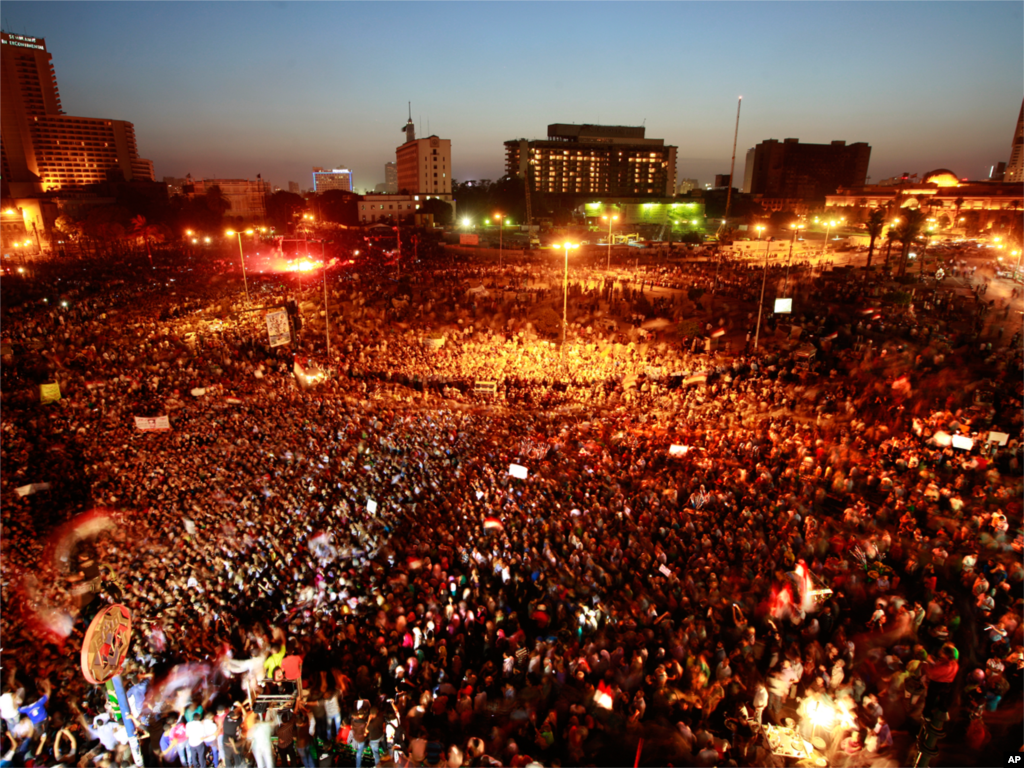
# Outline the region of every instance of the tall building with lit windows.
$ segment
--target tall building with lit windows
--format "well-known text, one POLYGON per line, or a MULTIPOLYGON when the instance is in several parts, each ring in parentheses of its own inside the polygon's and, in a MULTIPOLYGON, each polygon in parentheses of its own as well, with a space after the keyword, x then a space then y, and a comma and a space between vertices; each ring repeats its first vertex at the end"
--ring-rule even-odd
POLYGON ((547 139, 538 141, 516 140, 505 142, 507 174, 522 177, 528 174, 532 190, 552 196, 672 197, 675 193, 677 147, 665 144, 664 139, 645 138, 645 127, 557 124, 550 124, 547 139))
MULTIPOLYGON (((451 176, 451 141, 434 135, 421 139, 411 138, 396 149, 397 181, 397 191, 402 194, 414 194, 437 196, 450 196, 452 191, 451 176)), ((407 131, 407 136, 411 135, 411 131, 407 131)))
POLYGON ((63 113, 53 66, 44 39, 6 33, 1 33, 0 39, 0 150, 4 185, 11 195, 18 197, 58 190, 74 189, 110 180, 113 174, 127 180, 154 181, 152 161, 139 158, 133 124, 122 120, 68 116, 63 113))
POLYGON ((313 172, 314 188, 315 192, 320 193, 330 190, 340 190, 350 192, 354 191, 351 170, 342 168, 328 169, 320 167, 314 167, 313 172))
POLYGON ((1024 102, 1022 102, 1021 110, 1018 117, 1013 141, 1011 145, 1011 155, 1003 177, 1004 182, 1019 183, 1024 180, 1024 102))

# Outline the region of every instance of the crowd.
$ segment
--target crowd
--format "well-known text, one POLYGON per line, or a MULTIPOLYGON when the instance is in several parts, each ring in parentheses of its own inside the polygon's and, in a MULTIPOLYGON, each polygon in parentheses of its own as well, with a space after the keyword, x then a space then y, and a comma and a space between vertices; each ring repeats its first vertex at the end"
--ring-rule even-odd
POLYGON ((904 761, 940 730, 985 743, 985 712, 1019 707, 1024 648, 1021 593, 1021 358, 1019 345, 986 350, 985 324, 962 323, 936 300, 913 311, 870 309, 872 285, 798 271, 784 277, 804 299, 798 334, 770 318, 757 351, 749 344, 763 272, 709 261, 609 275, 579 271, 569 292, 571 326, 564 356, 558 346, 561 282, 536 264, 491 271, 453 263, 399 284, 372 270, 332 280, 326 309, 315 285, 298 297, 304 325, 293 345, 269 349, 260 308, 284 302, 283 278, 254 280, 252 301, 193 261, 164 269, 162 281, 125 271, 42 265, 21 288, 4 288, 2 393, 3 695, 5 765, 130 764, 127 736, 102 689, 83 680, 77 658, 88 620, 110 602, 130 607, 135 632, 123 677, 146 765, 319 765, 388 761, 404 765, 782 765, 777 734, 795 731, 833 766, 904 761), (292 360, 319 359, 327 380, 309 387, 292 360), (140 430, 132 417, 168 416, 170 430, 140 430), (40 406, 37 384, 58 381, 60 400, 40 406), (810 360, 788 341, 813 341, 810 360), (329 316, 332 355, 320 335, 329 316), (705 338, 731 342, 708 353, 705 338))

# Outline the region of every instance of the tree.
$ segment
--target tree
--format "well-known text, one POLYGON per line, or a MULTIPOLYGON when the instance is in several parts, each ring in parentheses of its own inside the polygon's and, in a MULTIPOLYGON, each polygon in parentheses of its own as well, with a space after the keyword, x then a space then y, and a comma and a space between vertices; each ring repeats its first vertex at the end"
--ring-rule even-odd
POLYGON ((870 270, 876 239, 881 235, 886 223, 886 211, 882 208, 875 208, 869 215, 866 224, 866 229, 870 238, 869 245, 869 250, 867 258, 866 269, 870 270))
POLYGON ((153 264, 150 243, 151 239, 159 241, 163 239, 163 234, 160 227, 148 223, 144 216, 140 215, 133 218, 131 222, 131 235, 135 238, 144 242, 151 269, 153 268, 153 264))
POLYGON ((884 267, 886 275, 888 276, 890 267, 890 256, 893 244, 897 238, 895 230, 889 227, 886 232, 885 239, 886 237, 886 246, 885 265, 884 267))
POLYGON ((910 249, 924 229, 926 221, 926 215, 918 209, 905 208, 901 220, 896 229, 896 238, 902 244, 899 271, 900 278, 905 277, 908 257, 910 249))
POLYGON ((278 232, 285 233, 291 224, 295 213, 304 209, 306 204, 301 196, 292 192, 278 191, 269 196, 267 200, 267 217, 269 222, 278 232))
POLYGON ((432 214, 436 223, 443 226, 449 226, 452 222, 452 206, 442 200, 435 198, 430 198, 423 203, 419 212, 426 214, 432 214))

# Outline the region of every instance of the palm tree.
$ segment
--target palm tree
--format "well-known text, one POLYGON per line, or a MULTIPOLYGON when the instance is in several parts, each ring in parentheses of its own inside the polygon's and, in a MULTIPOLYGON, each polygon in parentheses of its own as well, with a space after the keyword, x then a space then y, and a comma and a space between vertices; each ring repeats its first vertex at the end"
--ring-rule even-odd
POLYGON ((907 208, 896 229, 896 239, 902 244, 899 268, 899 277, 905 277, 909 252, 912 245, 917 239, 923 230, 926 222, 926 216, 919 209, 907 208))
POLYGON ((895 230, 891 227, 886 230, 885 238, 886 240, 886 249, 884 270, 887 277, 889 276, 890 264, 890 258, 893 242, 897 239, 895 230))
POLYGON ((869 215, 866 224, 866 229, 870 237, 869 246, 869 251, 866 266, 866 270, 870 270, 876 239, 880 236, 885 226, 886 220, 886 211, 882 208, 875 208, 869 215))

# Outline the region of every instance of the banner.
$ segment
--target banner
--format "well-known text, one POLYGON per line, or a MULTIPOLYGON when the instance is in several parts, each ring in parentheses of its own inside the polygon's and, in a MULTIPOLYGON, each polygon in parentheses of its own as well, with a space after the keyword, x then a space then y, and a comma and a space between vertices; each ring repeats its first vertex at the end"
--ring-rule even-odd
POLYGON ((21 497, 31 495, 37 491, 50 490, 51 486, 50 482, 45 482, 41 483, 34 483, 15 488, 16 493, 21 497))
POLYGON ((266 313, 266 317, 269 339, 270 348, 289 344, 291 340, 290 326, 287 313, 285 309, 281 309, 266 313))
POLYGON ((478 245, 479 241, 479 236, 475 234, 460 234, 460 245, 478 245))
POLYGON ((528 475, 528 471, 526 467, 515 464, 510 464, 508 472, 513 477, 520 479, 526 479, 528 475))
POLYGON ((134 417, 135 425, 137 429, 144 431, 157 431, 170 429, 169 417, 167 415, 154 417, 134 417))
POLYGON ((40 385, 40 400, 41 404, 59 401, 61 398, 60 388, 58 383, 47 383, 40 385))

